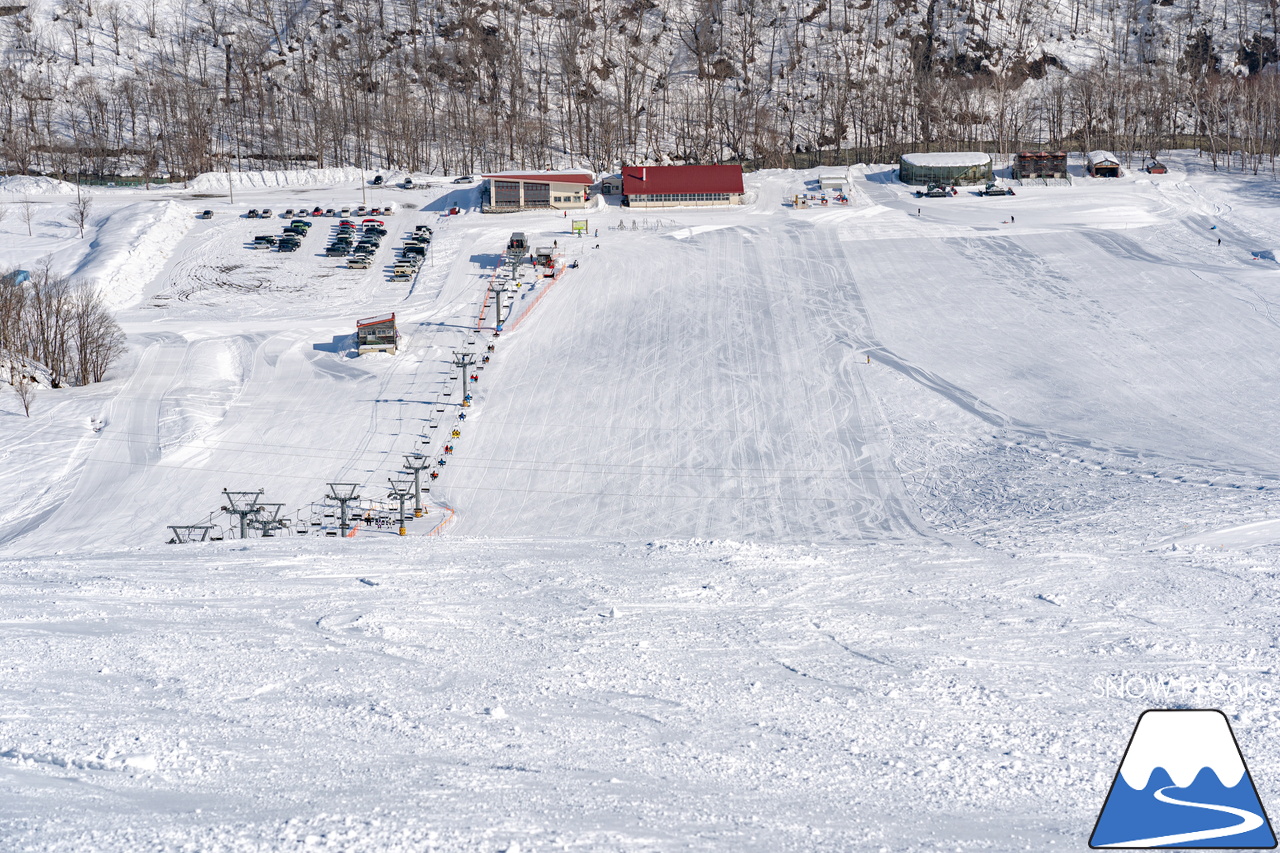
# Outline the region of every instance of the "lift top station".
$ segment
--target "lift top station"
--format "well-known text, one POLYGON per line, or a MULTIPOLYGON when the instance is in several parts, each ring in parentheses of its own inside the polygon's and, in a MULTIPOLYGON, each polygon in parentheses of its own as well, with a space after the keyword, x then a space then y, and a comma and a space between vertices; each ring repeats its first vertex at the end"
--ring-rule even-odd
POLYGON ((362 319, 357 322, 357 332, 358 354, 362 355, 375 352, 386 352, 393 355, 397 353, 398 333, 395 320, 395 313, 362 319))
POLYGON ((520 259, 529 252, 529 245, 528 240, 523 232, 513 232, 507 246, 506 253, 509 263, 512 258, 520 259))

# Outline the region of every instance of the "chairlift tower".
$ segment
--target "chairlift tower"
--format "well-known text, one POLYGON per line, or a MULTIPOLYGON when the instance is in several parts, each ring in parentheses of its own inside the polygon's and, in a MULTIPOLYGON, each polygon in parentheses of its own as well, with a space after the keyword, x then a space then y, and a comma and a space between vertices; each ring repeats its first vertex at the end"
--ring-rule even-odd
POLYGON ((274 537, 276 529, 282 528, 286 524, 279 517, 283 507, 284 503, 260 503, 258 507, 258 512, 249 524, 260 530, 263 537, 274 537))
POLYGON ((170 525, 169 528, 174 534, 173 544, 184 544, 194 542, 208 542, 210 530, 214 529, 212 525, 170 525))
POLYGON ((469 370, 476 362, 475 353, 455 351, 453 353, 454 358, 453 365, 460 369, 462 381, 462 393, 464 405, 468 392, 469 370))
POLYGON ((345 538, 349 529, 349 518, 348 503, 359 500, 360 496, 356 492, 359 484, 345 483, 327 483, 330 493, 327 497, 340 504, 340 536, 345 538))
POLYGON ((260 510, 259 501, 265 490, 260 489, 255 492, 243 491, 232 492, 225 488, 223 489, 228 501, 228 506, 222 508, 224 512, 239 517, 240 539, 247 538, 249 516, 255 516, 260 510))
POLYGON ((423 512, 421 497, 422 490, 420 478, 422 471, 430 465, 430 459, 419 453, 405 456, 405 468, 412 472, 414 479, 414 518, 422 518, 423 512))
POLYGON ((492 283, 490 290, 495 294, 496 322, 495 328, 500 331, 503 326, 503 318, 502 313, 504 297, 506 293, 511 292, 510 284, 506 280, 492 283))
POLYGON ((404 537, 407 533, 406 526, 405 504, 410 496, 411 484, 406 480, 397 480, 393 478, 388 478, 391 485, 390 496, 399 501, 399 535, 404 537))

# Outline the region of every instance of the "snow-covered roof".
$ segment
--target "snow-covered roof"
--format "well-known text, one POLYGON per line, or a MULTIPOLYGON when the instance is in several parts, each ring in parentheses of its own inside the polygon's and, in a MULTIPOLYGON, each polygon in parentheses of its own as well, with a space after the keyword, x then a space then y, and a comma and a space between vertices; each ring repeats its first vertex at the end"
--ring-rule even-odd
POLYGON ((1086 155, 1087 161, 1091 164, 1102 164, 1119 165, 1118 158, 1113 154, 1104 150, 1095 150, 1090 152, 1086 155))
POLYGON ((388 314, 362 319, 357 321, 357 327, 363 327, 373 325, 378 325, 388 323, 394 323, 395 319, 395 313, 388 314))
POLYGON ((525 170, 516 170, 484 174, 483 177, 487 179, 504 179, 526 181, 538 181, 591 184, 595 182, 595 177, 593 173, 583 170, 533 171, 525 170))
POLYGON ((901 158, 902 162, 912 166, 921 167, 963 167, 984 166, 990 164, 991 159, 988 154, 980 152, 946 152, 944 153, 917 153, 903 154, 901 158))

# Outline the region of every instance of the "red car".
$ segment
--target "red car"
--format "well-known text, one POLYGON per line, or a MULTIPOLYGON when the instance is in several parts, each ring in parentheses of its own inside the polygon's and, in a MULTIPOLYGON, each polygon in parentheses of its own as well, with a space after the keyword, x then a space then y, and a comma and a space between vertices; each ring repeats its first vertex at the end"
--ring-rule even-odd
POLYGON ((311 211, 311 216, 315 217, 324 216, 324 211, 321 207, 316 207, 311 211))
POLYGON ((380 220, 373 218, 367 218, 362 220, 362 225, 371 225, 383 226, 384 222, 380 220))

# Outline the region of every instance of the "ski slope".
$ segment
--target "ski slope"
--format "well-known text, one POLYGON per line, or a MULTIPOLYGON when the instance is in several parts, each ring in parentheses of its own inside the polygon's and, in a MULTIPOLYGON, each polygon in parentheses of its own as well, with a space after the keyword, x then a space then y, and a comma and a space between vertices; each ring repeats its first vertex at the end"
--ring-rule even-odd
POLYGON ((118 306, 131 351, 99 386, 38 392, 30 419, 10 392, 0 396, 0 628, 1 632, 0 834, 35 850, 481 849, 1040 850, 1085 843, 1138 712, 1160 701, 1226 709, 1234 721, 1264 804, 1279 791, 1276 715, 1257 690, 1275 689, 1280 401, 1280 267, 1254 256, 1275 248, 1278 191, 1269 179, 1210 173, 1189 153, 1167 175, 1019 189, 1013 198, 916 199, 885 167, 852 167, 851 204, 792 208, 817 172, 749 174, 750 203, 738 208, 631 211, 598 198, 584 239, 558 213, 479 215, 474 187, 361 188, 355 174, 246 176, 227 200, 224 176, 204 176, 187 189, 99 191, 86 240, 65 226, 66 194, 43 194, 33 236, 11 215, 0 261, 92 277, 118 306), (406 538, 364 524, 348 542, 312 534, 170 547, 168 524, 229 524, 222 489, 257 491, 308 530, 329 482, 350 482, 385 507, 388 482, 415 449, 446 460, 406 538), (398 204, 373 268, 351 271, 321 253, 336 219, 319 219, 297 254, 253 251, 247 243, 288 223, 244 220, 244 209, 388 203, 398 204), (511 231, 579 262, 555 281, 522 284, 500 337, 487 287, 511 231), (354 355, 355 319, 395 311, 402 335, 399 355, 354 355), (420 222, 436 232, 427 263, 413 282, 389 281, 392 250, 420 222), (453 353, 488 354, 465 410, 453 353), (1134 696, 1106 688, 1133 675, 1152 688, 1134 696), (1204 686, 1169 699, 1168 684, 1204 686))

